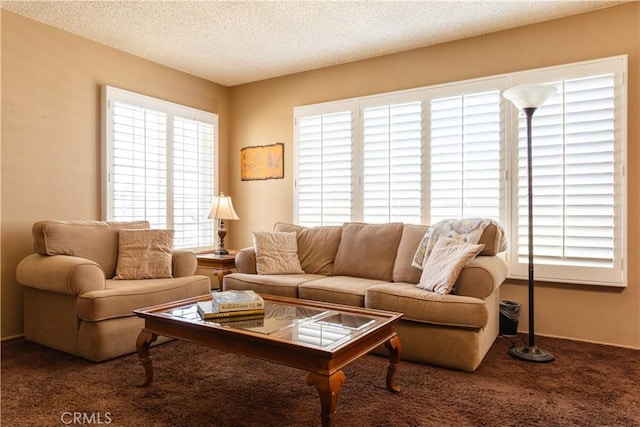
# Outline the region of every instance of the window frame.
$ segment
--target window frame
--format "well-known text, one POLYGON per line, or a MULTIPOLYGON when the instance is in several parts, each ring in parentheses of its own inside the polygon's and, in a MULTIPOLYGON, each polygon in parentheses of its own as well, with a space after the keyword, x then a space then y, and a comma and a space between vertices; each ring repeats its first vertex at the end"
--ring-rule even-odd
MULTIPOLYGON (((305 107, 305 117, 321 115, 329 115, 336 114, 348 111, 351 112, 352 124, 351 144, 352 150, 351 154, 352 168, 351 185, 351 194, 357 194, 358 188, 358 180, 354 178, 356 170, 353 169, 354 158, 358 149, 354 145, 354 141, 357 139, 354 134, 358 131, 353 129, 354 115, 357 115, 357 103, 353 100, 345 100, 305 107)), ((298 134, 297 130, 299 121, 297 116, 294 111, 294 117, 295 141, 293 153, 294 171, 293 170, 294 192, 293 202, 294 220, 296 224, 300 221, 299 214, 300 210, 298 192, 299 187, 298 184, 300 177, 298 165, 299 165, 298 134)), ((352 198, 351 214, 353 218, 355 206, 352 198)))
POLYGON ((614 143, 615 156, 614 213, 614 265, 604 278, 590 274, 585 267, 563 265, 551 270, 540 264, 536 264, 536 278, 541 281, 595 285, 613 287, 626 287, 628 270, 626 265, 627 243, 627 182, 626 169, 628 107, 627 100, 627 54, 611 57, 516 72, 467 80, 304 106, 294 107, 294 193, 293 214, 294 222, 298 222, 297 148, 298 142, 297 124, 299 119, 308 115, 350 110, 352 114, 352 150, 353 160, 352 221, 362 221, 362 174, 363 114, 364 108, 392 103, 408 102, 420 100, 423 106, 422 147, 423 162, 422 169, 422 223, 431 224, 430 210, 431 206, 430 183, 430 107, 425 105, 435 98, 461 94, 467 91, 478 92, 497 88, 500 92, 500 184, 499 220, 505 230, 509 243, 509 249, 502 255, 508 265, 508 278, 525 279, 517 263, 517 242, 512 238, 517 226, 518 207, 513 205, 518 198, 518 143, 514 147, 512 141, 518 141, 518 110, 501 95, 507 88, 528 83, 542 83, 578 76, 593 75, 592 70, 615 70, 614 143))
MULTIPOLYGON (((219 160, 218 153, 219 127, 217 114, 201 110, 111 86, 105 84, 102 88, 101 168, 101 215, 104 220, 110 221, 114 220, 114 205, 113 172, 114 168, 113 149, 113 136, 114 126, 113 103, 120 102, 148 109, 152 109, 166 114, 166 193, 166 228, 175 230, 174 219, 174 201, 173 182, 174 164, 173 159, 174 129, 174 117, 208 124, 213 126, 213 179, 211 200, 205 202, 210 206, 214 196, 218 194, 219 174, 219 160)), ((211 240, 202 245, 192 246, 175 246, 176 249, 187 250, 207 250, 215 247, 215 227, 207 223, 213 221, 205 218, 197 223, 205 225, 205 229, 211 228, 211 240)))
MULTIPOLYGON (((355 179, 357 186, 357 191, 354 198, 355 211, 358 221, 364 221, 365 213, 364 201, 365 197, 364 161, 365 151, 364 143, 365 117, 365 111, 366 109, 401 105, 420 102, 421 106, 421 123, 424 123, 424 101, 421 97, 416 99, 414 95, 415 92, 410 90, 396 93, 367 97, 359 100, 357 108, 357 119, 354 133, 356 136, 356 147, 354 158, 356 161, 356 170, 355 179)), ((420 216, 424 217, 425 207, 423 201, 424 197, 421 190, 420 216)), ((421 159, 425 159, 424 144, 421 144, 421 159)), ((421 139, 424 139, 425 131, 424 126, 421 126, 421 139)), ((424 170, 421 170, 421 182, 423 178, 424 170)))
MULTIPOLYGON (((583 284, 613 287, 626 287, 628 270, 626 265, 627 243, 627 175, 625 171, 627 164, 626 160, 628 131, 627 126, 628 111, 627 96, 627 55, 619 56, 543 68, 514 73, 508 76, 509 87, 527 84, 537 84, 566 79, 573 79, 600 74, 614 73, 614 112, 621 111, 614 116, 614 166, 618 166, 614 173, 614 197, 618 198, 614 203, 614 224, 613 265, 612 269, 584 266, 557 265, 535 263, 535 278, 541 281, 558 282, 558 275, 563 276, 561 283, 583 284)), ((510 199, 516 202, 518 195, 517 175, 518 159, 518 112, 511 102, 506 102, 507 123, 507 139, 517 143, 508 145, 512 179, 508 181, 509 187, 510 199)), ((504 228, 508 228, 509 244, 506 255, 510 278, 525 280, 528 276, 528 264, 518 262, 517 243, 517 207, 513 207, 514 213, 508 216, 504 228)), ((532 126, 535 127, 535 113, 532 126)))

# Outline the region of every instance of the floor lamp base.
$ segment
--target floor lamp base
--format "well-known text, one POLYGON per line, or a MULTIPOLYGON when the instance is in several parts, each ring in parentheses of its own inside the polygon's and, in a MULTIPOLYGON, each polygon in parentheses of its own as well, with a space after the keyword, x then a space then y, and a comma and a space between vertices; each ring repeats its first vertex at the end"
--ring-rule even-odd
POLYGON ((510 355, 517 358, 528 361, 535 362, 543 363, 548 362, 555 360, 555 356, 551 353, 547 351, 541 349, 535 346, 530 346, 526 346, 514 347, 509 350, 510 355))

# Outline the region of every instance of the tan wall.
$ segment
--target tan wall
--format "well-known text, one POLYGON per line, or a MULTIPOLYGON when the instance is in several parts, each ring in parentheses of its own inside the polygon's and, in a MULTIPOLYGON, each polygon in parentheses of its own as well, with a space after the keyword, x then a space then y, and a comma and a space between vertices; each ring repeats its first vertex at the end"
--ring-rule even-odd
MULTIPOLYGON (((629 54, 629 109, 628 152, 629 160, 628 247, 629 284, 623 291, 589 286, 542 284, 536 291, 536 333, 640 348, 640 229, 636 220, 640 215, 639 170, 640 106, 640 4, 636 2, 582 15, 455 42, 236 87, 229 89, 83 39, 2 10, 1 71, 2 112, 0 229, 2 338, 22 333, 22 291, 15 281, 15 266, 31 249, 30 227, 34 221, 45 218, 76 219, 98 219, 100 215, 100 85, 107 84, 217 113, 220 119, 220 158, 230 160, 220 162, 220 189, 231 195, 241 220, 229 222, 228 248, 251 245, 251 230, 269 230, 275 221, 292 221, 292 144, 293 134, 292 111, 295 106, 454 81, 622 54, 629 54), (241 147, 285 142, 285 179, 240 182, 239 157, 241 147)), ((526 331, 526 285, 516 283, 503 285, 500 298, 523 302, 520 329, 526 331)))
MULTIPOLYGON (((32 252, 31 225, 39 219, 100 219, 101 212, 100 175, 100 89, 102 85, 110 85, 219 114, 220 157, 227 158, 228 138, 229 90, 225 87, 139 58, 3 10, 1 14, 2 55, 1 82, 2 97, 1 242, 2 263, 1 284, 2 338, 22 333, 22 291, 15 281, 15 268, 20 259, 32 252)), ((222 161, 220 173, 221 189, 227 186, 227 161, 222 161)))
MULTIPOLYGON (((590 286, 564 285, 541 285, 536 292, 536 333, 640 348, 640 229, 638 225, 640 195, 637 190, 640 184, 639 162, 640 112, 639 100, 640 80, 640 4, 635 2, 590 13, 440 45, 231 88, 230 165, 230 193, 241 220, 230 225, 229 248, 251 245, 251 230, 270 230, 275 221, 292 221, 293 187, 292 175, 293 131, 292 109, 296 106, 510 72, 624 54, 628 54, 629 123, 628 130, 629 183, 628 226, 628 249, 629 281, 626 290, 613 290, 590 286), (285 142, 285 178, 281 180, 240 182, 239 155, 241 147, 274 143, 285 142)), ((500 297, 523 303, 520 330, 527 330, 526 287, 522 283, 504 284, 500 297)))

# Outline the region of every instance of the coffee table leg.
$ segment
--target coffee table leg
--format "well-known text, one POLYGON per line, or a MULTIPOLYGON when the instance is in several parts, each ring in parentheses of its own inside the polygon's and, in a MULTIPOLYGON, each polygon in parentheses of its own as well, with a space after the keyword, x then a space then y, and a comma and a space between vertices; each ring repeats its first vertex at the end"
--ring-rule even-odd
POLYGON ((340 370, 329 376, 326 376, 315 373, 310 373, 307 378, 307 384, 315 386, 320 396, 321 404, 321 412, 322 426, 327 427, 332 425, 334 416, 336 411, 336 404, 342 383, 345 381, 345 374, 340 370))
POLYGON ((386 386, 389 391, 397 393, 400 392, 400 388, 396 385, 393 378, 399 366, 400 358, 401 347, 401 343, 397 333, 394 332, 393 336, 389 340, 385 342, 385 346, 389 352, 389 363, 387 371, 386 382, 386 386))
POLYGON ((152 361, 149 352, 150 346, 158 337, 158 335, 147 331, 143 329, 140 333, 137 339, 136 346, 139 359, 145 370, 145 382, 139 385, 141 387, 145 387, 150 385, 153 379, 153 372, 152 361))

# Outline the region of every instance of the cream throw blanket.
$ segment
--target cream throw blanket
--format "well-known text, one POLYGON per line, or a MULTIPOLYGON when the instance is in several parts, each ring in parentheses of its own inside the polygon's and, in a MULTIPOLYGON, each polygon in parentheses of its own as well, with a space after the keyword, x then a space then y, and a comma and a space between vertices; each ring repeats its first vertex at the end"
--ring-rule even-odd
POLYGON ((499 252, 505 251, 507 247, 506 237, 503 228, 496 221, 486 218, 470 218, 466 219, 450 219, 439 221, 428 229, 421 241, 417 249, 411 266, 422 270, 438 238, 445 237, 463 241, 474 244, 478 243, 486 227, 491 224, 496 225, 500 231, 501 237, 499 252))

